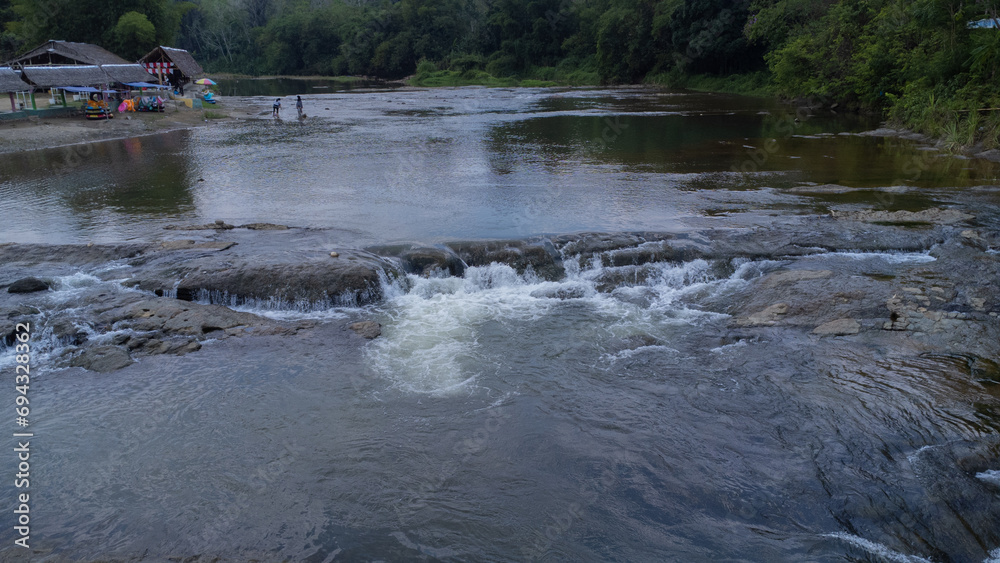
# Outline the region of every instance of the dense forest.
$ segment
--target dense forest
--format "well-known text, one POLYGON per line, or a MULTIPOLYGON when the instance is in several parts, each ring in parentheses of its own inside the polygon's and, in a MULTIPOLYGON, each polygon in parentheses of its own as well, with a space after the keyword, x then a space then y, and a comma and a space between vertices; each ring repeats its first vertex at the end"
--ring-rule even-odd
POLYGON ((160 43, 187 48, 211 71, 251 74, 360 75, 393 79, 415 75, 416 84, 507 83, 537 84, 650 83, 808 98, 860 111, 879 112, 902 123, 967 144, 982 137, 995 144, 1000 116, 982 109, 1000 106, 996 86, 1000 60, 1000 29, 969 26, 969 22, 998 17, 999 0, 170 0, 0 0, 0 16, 6 22, 0 40, 0 55, 7 59, 50 38, 98 43, 131 59, 160 43))

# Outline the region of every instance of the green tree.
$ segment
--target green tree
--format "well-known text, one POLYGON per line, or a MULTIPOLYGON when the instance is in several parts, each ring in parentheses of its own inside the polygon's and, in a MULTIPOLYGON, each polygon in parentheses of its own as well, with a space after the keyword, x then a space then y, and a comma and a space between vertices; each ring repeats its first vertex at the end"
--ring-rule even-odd
POLYGON ((117 53, 128 60, 137 60, 156 46, 156 40, 157 36, 155 27, 144 14, 132 11, 122 15, 115 26, 110 32, 111 45, 117 53))

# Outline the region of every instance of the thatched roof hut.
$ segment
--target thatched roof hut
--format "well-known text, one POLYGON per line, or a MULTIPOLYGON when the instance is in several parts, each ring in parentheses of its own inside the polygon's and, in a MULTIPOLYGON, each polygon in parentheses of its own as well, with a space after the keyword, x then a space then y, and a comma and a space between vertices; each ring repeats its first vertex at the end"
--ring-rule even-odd
POLYGON ((163 76, 165 78, 172 73, 174 69, 180 71, 182 79, 186 81, 204 73, 203 69, 187 50, 170 47, 159 46, 143 57, 139 61, 150 73, 163 76))
POLYGON ((18 92, 28 90, 30 87, 21 77, 20 73, 9 67, 0 67, 0 93, 18 92))
POLYGON ((98 66, 69 65, 65 66, 27 66, 22 71, 22 75, 28 84, 36 88, 45 88, 70 86, 75 87, 85 87, 101 85, 111 82, 110 77, 98 66))
POLYGON ((108 76, 113 84, 114 82, 126 84, 129 83, 148 82, 155 77, 148 73, 142 65, 134 63, 132 64, 107 64, 100 67, 108 76))
POLYGON ((75 65, 129 64, 126 60, 96 45, 84 43, 50 40, 11 62, 12 65, 21 66, 52 65, 60 66, 75 65))

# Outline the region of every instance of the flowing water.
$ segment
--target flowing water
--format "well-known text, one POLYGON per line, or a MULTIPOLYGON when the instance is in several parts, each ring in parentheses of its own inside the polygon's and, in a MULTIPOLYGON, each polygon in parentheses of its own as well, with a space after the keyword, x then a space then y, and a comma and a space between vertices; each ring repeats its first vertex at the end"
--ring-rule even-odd
MULTIPOLYGON (((1000 561, 1000 416, 997 387, 983 387, 953 357, 911 355, 811 338, 807 332, 733 332, 726 308, 751 282, 780 268, 825 269, 892 278, 936 261, 932 253, 888 249, 881 252, 834 252, 783 260, 744 257, 614 266, 613 250, 587 258, 564 252, 565 277, 555 282, 501 263, 466 268, 462 276, 431 275, 384 282, 385 301, 364 309, 250 310, 285 319, 316 319, 318 327, 291 337, 229 338, 182 357, 151 356, 113 374, 44 367, 63 344, 41 328, 35 362, 32 533, 39 560, 190 557, 310 561, 1000 561), (361 347, 344 336, 343 325, 362 316, 382 322, 384 335, 361 347)), ((259 240, 261 254, 335 245, 358 246, 528 237, 589 231, 663 231, 679 233, 763 225, 844 205, 879 202, 891 209, 918 209, 997 179, 992 164, 952 157, 897 139, 857 135, 878 125, 857 118, 810 114, 760 100, 651 90, 464 89, 307 95, 306 121, 259 119, 269 106, 265 97, 242 120, 169 134, 0 157, 4 242, 64 243, 151 241, 174 237, 169 224, 273 222, 306 228, 259 240), (818 196, 794 195, 795 186, 831 183, 862 189, 818 196), (868 188, 899 185, 922 188, 889 198, 868 188)), ((138 291, 121 286, 132 266, 111 262, 64 272, 39 309, 49 322, 80 309, 92 291, 138 291)), ((23 556, 5 525, 1 552, 10 560, 23 556)), ((0 369, 10 372, 14 354, 6 351, 0 369)), ((92 338, 113 339, 114 332, 94 330, 92 338)))

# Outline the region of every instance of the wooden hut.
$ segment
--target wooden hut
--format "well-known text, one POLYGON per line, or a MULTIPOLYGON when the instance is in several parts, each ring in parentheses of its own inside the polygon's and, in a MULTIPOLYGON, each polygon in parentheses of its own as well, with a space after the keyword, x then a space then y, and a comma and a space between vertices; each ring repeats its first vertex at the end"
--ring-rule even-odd
POLYGON ((189 82, 197 76, 204 73, 203 69, 187 50, 170 47, 159 46, 143 57, 139 61, 152 75, 156 76, 161 84, 169 82, 176 87, 180 87, 189 82))
POLYGON ((73 65, 69 66, 30 66, 22 69, 22 76, 27 83, 36 88, 47 88, 65 86, 87 87, 103 85, 107 84, 110 80, 108 76, 99 66, 73 65))
POLYGON ((97 65, 68 65, 66 66, 29 66, 22 69, 22 77, 32 89, 31 99, 32 109, 37 109, 34 94, 35 89, 75 87, 79 88, 102 87, 112 81, 110 77, 97 65))
POLYGON ((82 65, 129 64, 126 60, 96 45, 84 43, 50 40, 11 62, 11 66, 20 67, 44 65, 51 66, 82 65))
POLYGON ((0 93, 8 93, 10 100, 12 111, 17 111, 17 107, 14 93, 28 90, 30 87, 21 77, 19 72, 9 67, 0 67, 0 93))

